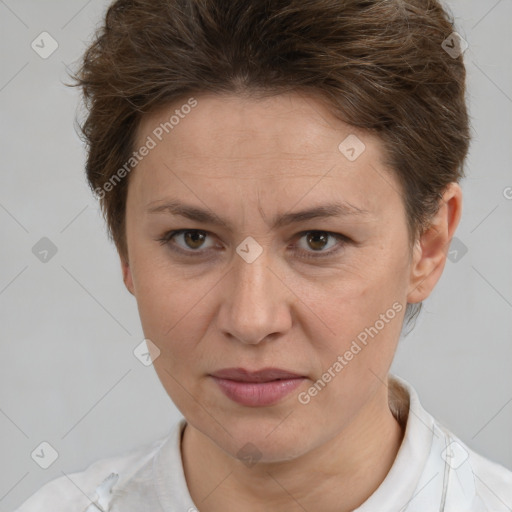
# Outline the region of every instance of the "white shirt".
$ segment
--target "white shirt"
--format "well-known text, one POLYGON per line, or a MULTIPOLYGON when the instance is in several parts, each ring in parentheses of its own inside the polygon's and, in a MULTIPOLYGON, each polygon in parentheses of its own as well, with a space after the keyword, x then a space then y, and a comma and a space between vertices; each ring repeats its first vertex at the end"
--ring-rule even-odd
MULTIPOLYGON (((390 408, 399 421, 406 422, 405 434, 395 460, 388 474, 377 490, 355 512, 512 512, 512 471, 475 453, 422 408, 415 390, 403 379, 390 374, 388 384, 398 391, 397 403, 390 403, 390 408)), ((98 460, 84 471, 57 478, 45 485, 14 512, 194 512, 200 511, 191 499, 185 479, 180 449, 181 437, 186 421, 183 417, 172 429, 167 436, 117 457, 98 460)))

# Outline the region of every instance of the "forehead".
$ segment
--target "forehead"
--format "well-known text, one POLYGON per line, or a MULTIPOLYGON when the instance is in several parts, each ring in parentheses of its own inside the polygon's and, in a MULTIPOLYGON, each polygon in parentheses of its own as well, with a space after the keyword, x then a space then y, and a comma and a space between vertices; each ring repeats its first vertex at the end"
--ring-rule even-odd
POLYGON ((369 208, 388 194, 396 193, 398 187, 383 165, 383 146, 378 138, 345 123, 333 116, 326 105, 318 98, 293 93, 260 99, 230 95, 201 95, 184 98, 145 116, 141 121, 137 135, 137 148, 151 138, 155 146, 137 166, 135 181, 146 190, 148 197, 162 191, 167 185, 185 176, 190 184, 197 189, 201 181, 208 180, 218 190, 222 185, 231 186, 235 180, 247 191, 250 183, 257 182, 258 191, 266 188, 271 195, 276 185, 289 187, 291 196, 317 183, 315 193, 337 195, 341 190, 361 208, 369 208))
POLYGON ((323 155, 327 158, 333 154, 339 155, 338 145, 350 134, 371 143, 365 148, 377 156, 381 149, 379 139, 345 123, 333 116, 326 104, 319 98, 298 93, 291 93, 262 98, 255 98, 246 96, 206 94, 194 97, 195 107, 190 107, 190 97, 184 97, 143 117, 138 130, 137 142, 141 145, 149 134, 157 142, 172 147, 175 157, 210 157, 231 159, 240 158, 246 159, 255 156, 259 158, 296 158, 323 155))

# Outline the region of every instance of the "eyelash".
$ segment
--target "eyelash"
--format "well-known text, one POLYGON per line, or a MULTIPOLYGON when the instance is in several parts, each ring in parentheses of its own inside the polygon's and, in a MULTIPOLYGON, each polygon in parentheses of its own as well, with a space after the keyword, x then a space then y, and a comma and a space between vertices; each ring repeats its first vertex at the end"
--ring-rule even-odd
MULTIPOLYGON (((342 234, 319 230, 308 230, 297 234, 299 240, 304 236, 310 233, 322 233, 337 239, 339 242, 335 248, 324 252, 316 252, 301 250, 297 251, 302 253, 301 257, 306 259, 327 257, 332 256, 341 250, 343 246, 352 241, 349 238, 342 234)), ((166 232, 163 237, 156 239, 162 245, 168 245, 170 249, 183 255, 197 257, 204 256, 204 252, 211 250, 212 248, 202 252, 199 250, 185 250, 170 243, 175 236, 185 233, 202 233, 207 235, 211 235, 207 231, 195 229, 182 229, 166 232)))

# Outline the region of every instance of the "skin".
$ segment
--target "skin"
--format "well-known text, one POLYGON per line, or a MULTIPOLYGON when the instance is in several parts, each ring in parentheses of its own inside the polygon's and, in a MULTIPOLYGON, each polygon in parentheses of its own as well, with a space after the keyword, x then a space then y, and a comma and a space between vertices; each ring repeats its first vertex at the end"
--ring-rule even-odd
MULTIPOLYGON (((387 376, 401 332, 406 304, 422 301, 429 295, 443 272, 447 248, 461 217, 462 191, 455 182, 447 187, 431 225, 410 249, 403 198, 396 177, 383 164, 381 141, 336 119, 319 99, 295 93, 264 99, 227 95, 198 95, 198 105, 131 171, 126 210, 127 257, 121 257, 124 282, 137 301, 144 333, 161 351, 153 364, 162 384, 188 422, 181 442, 184 470, 191 497, 201 512, 235 510, 242 502, 244 511, 350 511, 363 503, 381 484, 393 463, 404 434, 388 407, 387 376), (208 374, 232 366, 252 370, 276 366, 308 377, 300 387, 272 407, 243 407, 227 398, 208 374), (404 307, 306 406, 298 401, 298 393, 307 391, 366 328, 373 325, 396 301, 404 307), (275 216, 342 200, 369 212, 365 214, 311 219, 280 227, 271 227, 275 216), (230 228, 161 212, 147 212, 171 198, 222 216, 230 228), (367 147, 352 163, 337 148, 349 134, 355 134, 367 147), (250 264, 236 253, 237 246, 250 235, 264 251, 250 264), (179 236, 163 244, 158 241, 170 230, 195 229, 206 233, 203 242, 179 236), (237 452, 251 442, 262 456, 252 467, 237 459, 237 452), (326 246, 308 239, 306 231, 341 233, 350 239, 346 243, 329 236, 326 246), (314 256, 337 248, 329 257, 314 256), (184 249, 185 255, 172 250, 172 246, 184 249)), ((138 148, 161 122, 165 122, 186 100, 144 116, 138 132, 138 148)))

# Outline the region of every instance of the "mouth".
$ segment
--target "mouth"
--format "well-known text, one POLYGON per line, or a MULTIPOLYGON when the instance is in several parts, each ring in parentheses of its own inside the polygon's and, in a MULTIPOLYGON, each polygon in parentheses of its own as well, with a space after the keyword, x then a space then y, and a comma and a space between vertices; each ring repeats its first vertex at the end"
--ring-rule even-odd
POLYGON ((257 383, 304 378, 304 376, 293 372, 277 368, 266 368, 254 371, 250 371, 243 368, 227 368, 215 372, 211 374, 214 377, 241 382, 253 383, 257 383))
POLYGON ((214 372, 210 375, 224 394, 233 401, 242 405, 256 407, 269 406, 277 403, 299 386, 306 380, 305 376, 290 371, 277 368, 267 368, 251 372, 242 368, 229 368, 214 372))

